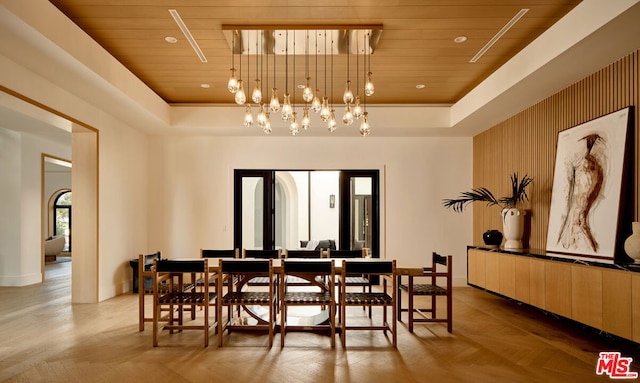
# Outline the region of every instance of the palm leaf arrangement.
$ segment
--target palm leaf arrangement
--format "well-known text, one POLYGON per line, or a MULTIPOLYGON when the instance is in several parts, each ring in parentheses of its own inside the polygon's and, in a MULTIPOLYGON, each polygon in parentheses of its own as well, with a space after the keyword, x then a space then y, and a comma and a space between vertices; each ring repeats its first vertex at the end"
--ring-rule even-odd
POLYGON ((456 212, 462 212, 467 205, 474 202, 485 202, 488 206, 492 206, 496 205, 500 206, 502 210, 516 207, 517 203, 529 200, 526 191, 527 186, 533 181, 533 177, 529 177, 526 173, 521 179, 517 172, 511 175, 511 195, 500 198, 496 198, 491 191, 483 187, 473 189, 467 192, 462 192, 456 199, 444 199, 442 202, 444 207, 453 209, 456 212))

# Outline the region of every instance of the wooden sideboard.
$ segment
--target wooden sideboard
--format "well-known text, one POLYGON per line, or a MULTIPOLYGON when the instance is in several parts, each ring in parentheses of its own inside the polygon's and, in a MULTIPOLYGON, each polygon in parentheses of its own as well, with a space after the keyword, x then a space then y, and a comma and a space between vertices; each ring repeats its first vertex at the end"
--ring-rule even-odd
POLYGON ((467 250, 468 264, 468 284, 530 305, 609 333, 640 343, 640 267, 634 265, 589 261, 568 257, 557 257, 534 251, 516 252, 469 246, 467 250))

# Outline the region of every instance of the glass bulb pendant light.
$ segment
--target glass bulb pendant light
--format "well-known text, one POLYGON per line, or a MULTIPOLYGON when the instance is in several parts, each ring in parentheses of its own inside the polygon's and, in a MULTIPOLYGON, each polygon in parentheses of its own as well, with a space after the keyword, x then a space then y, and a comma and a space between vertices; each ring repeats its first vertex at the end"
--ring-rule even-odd
POLYGON ((324 122, 328 121, 331 115, 331 111, 328 106, 328 97, 324 96, 322 100, 322 104, 320 113, 320 117, 323 122, 324 122))
POLYGON ((296 112, 293 112, 292 114, 291 123, 289 129, 290 133, 295 136, 296 135, 299 133, 299 127, 298 123, 296 119, 296 112))
POLYGON ((253 91, 252 96, 252 101, 257 104, 260 104, 262 101, 262 93, 260 87, 260 81, 261 80, 257 79, 255 81, 256 84, 253 91))
POLYGON ((316 88, 314 96, 311 103, 311 110, 315 113, 317 113, 321 111, 322 107, 322 103, 319 97, 318 98, 319 90, 317 89, 316 88))
POLYGON ((335 131, 337 127, 337 123, 335 119, 335 111, 333 108, 330 113, 330 116, 327 122, 327 127, 330 132, 331 132, 335 131))
POLYGON ((374 85, 372 79, 372 72, 368 72, 367 76, 367 80, 366 82, 364 91, 366 96, 371 96, 374 94, 375 88, 374 90, 374 85))
POLYGON ((230 77, 228 81, 228 89, 230 93, 235 94, 239 89, 238 84, 238 80, 236 79, 235 72, 235 68, 231 68, 231 73, 230 77))
POLYGON ((311 122, 309 116, 309 107, 304 107, 303 112, 303 117, 301 123, 301 125, 304 130, 308 130, 310 128, 311 122))
POLYGON ((273 112, 278 112, 280 109, 280 103, 278 97, 278 92, 277 88, 274 87, 272 90, 272 97, 270 103, 270 110, 273 112))
POLYGON ((311 90, 310 85, 310 77, 307 77, 306 79, 306 83, 305 87, 303 91, 303 100, 308 103, 312 101, 314 97, 313 91, 311 90))
POLYGON ((253 118, 250 104, 247 104, 245 112, 245 115, 243 125, 246 127, 251 127, 253 123, 253 118))
POLYGON ((259 127, 264 128, 265 125, 267 121, 265 111, 264 104, 261 103, 260 105, 259 112, 257 116, 257 123, 259 127))
POLYGON ((284 100, 282 108, 282 119, 286 121, 287 121, 291 120, 292 116, 293 109, 290 101, 290 97, 289 93, 285 93, 284 98, 284 100))
POLYGON ((370 127, 367 120, 367 116, 368 112, 364 112, 359 130, 361 135, 364 136, 368 136, 370 133, 370 127))
POLYGON ((345 109, 343 117, 343 123, 348 126, 349 125, 351 125, 354 121, 354 117, 351 111, 350 105, 348 103, 345 108, 345 109))
POLYGON ((246 96, 244 91, 243 82, 244 81, 240 80, 238 82, 238 90, 235 94, 235 102, 240 105, 242 105, 246 103, 246 96))
POLYGON ((263 132, 266 134, 270 134, 272 133, 272 129, 270 121, 270 113, 267 111, 265 114, 266 119, 265 124, 263 127, 263 132))
POLYGON ((357 97, 356 95, 355 102, 352 112, 354 117, 358 119, 359 119, 362 117, 363 113, 363 109, 361 105, 360 104, 360 99, 358 95, 357 97))
POLYGON ((353 94, 351 90, 351 81, 349 80, 346 81, 346 86, 345 91, 343 95, 343 102, 346 104, 350 104, 353 102, 354 98, 353 94))

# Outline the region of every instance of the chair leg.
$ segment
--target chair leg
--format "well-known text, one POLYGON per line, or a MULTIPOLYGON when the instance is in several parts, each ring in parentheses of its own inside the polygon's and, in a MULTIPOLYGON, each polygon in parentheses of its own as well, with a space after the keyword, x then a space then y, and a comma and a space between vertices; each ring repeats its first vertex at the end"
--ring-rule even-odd
POLYGON ((153 325, 153 347, 157 347, 158 345, 158 319, 161 314, 161 306, 156 304, 154 300, 154 306, 153 325))
POLYGON ((280 311, 281 309, 280 318, 280 329, 281 347, 284 347, 285 342, 285 338, 286 326, 285 327, 286 319, 285 321, 286 306, 283 302, 281 304, 280 311))
POLYGON ((414 283, 413 276, 409 276, 408 279, 409 279, 408 284, 408 314, 409 332, 413 334, 414 314, 414 293, 413 289, 414 287, 414 283))
POLYGON ((447 329, 450 334, 452 331, 452 291, 450 290, 448 291, 447 292, 447 298, 446 296, 447 302, 447 329))
POLYGON ((139 331, 144 331, 145 316, 144 309, 145 299, 144 297, 145 293, 143 287, 139 287, 138 291, 139 297, 139 331))
POLYGON ((402 282, 402 276, 398 274, 397 279, 397 293, 396 291, 397 297, 397 317, 398 321, 402 322, 402 292, 400 287, 402 282))

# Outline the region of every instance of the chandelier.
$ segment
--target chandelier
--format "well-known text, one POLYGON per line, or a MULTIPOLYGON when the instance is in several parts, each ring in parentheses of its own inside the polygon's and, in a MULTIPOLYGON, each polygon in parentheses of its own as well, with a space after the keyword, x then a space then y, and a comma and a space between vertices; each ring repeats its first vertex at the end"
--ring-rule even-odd
POLYGON ((271 26, 223 25, 222 30, 231 48, 231 68, 227 87, 236 104, 243 106, 245 110, 243 125, 249 127, 256 125, 267 134, 272 133, 271 119, 280 118, 289 125, 289 133, 294 136, 315 126, 324 126, 333 133, 341 124, 336 119, 336 108, 342 109, 341 125, 352 126, 355 120, 360 120, 359 132, 363 137, 370 134, 367 107, 367 99, 375 94, 371 68, 371 56, 379 40, 382 30, 382 25, 320 26, 309 27, 295 26, 271 26), (281 99, 279 89, 283 90, 281 99))

